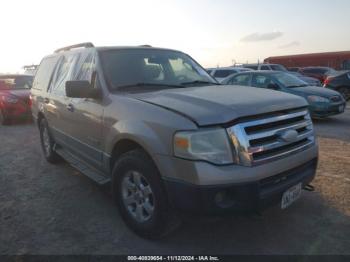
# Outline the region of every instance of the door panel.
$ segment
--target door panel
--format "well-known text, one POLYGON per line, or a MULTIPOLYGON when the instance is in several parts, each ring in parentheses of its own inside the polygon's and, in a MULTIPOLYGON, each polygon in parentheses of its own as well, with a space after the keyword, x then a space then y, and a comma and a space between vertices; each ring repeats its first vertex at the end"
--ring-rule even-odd
POLYGON ((70 141, 79 157, 95 167, 100 167, 102 164, 102 125, 103 109, 100 101, 95 100, 91 99, 87 99, 73 98, 71 101, 71 106, 73 109, 69 114, 69 120, 71 124, 71 135, 74 141, 70 141))
MULTIPOLYGON (((99 168, 102 166, 102 122, 103 114, 102 99, 72 98, 67 106, 67 115, 69 126, 69 142, 70 146, 76 155, 92 166, 99 168)), ((78 61, 75 66, 74 73, 70 80, 88 80, 96 89, 98 84, 97 76, 95 72, 95 63, 96 53, 93 51, 86 51, 81 53, 78 61)))

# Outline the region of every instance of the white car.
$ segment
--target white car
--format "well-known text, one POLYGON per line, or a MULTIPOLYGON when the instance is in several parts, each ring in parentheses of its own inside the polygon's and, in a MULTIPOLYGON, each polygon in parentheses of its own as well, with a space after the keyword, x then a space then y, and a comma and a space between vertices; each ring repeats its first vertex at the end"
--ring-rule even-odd
POLYGON ((240 67, 222 67, 220 68, 207 68, 206 71, 212 76, 219 82, 220 82, 227 77, 233 74, 239 73, 242 72, 251 71, 251 69, 240 67))
POLYGON ((245 68, 248 68, 254 70, 264 70, 279 71, 288 72, 288 71, 283 65, 277 64, 267 64, 261 63, 259 64, 243 64, 244 69, 245 68))

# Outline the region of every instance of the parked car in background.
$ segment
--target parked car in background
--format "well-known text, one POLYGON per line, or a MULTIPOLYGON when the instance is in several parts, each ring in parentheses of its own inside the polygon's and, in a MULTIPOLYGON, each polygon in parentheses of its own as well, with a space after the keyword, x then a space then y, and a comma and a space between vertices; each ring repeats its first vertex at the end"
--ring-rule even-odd
POLYGON ((318 79, 323 85, 324 80, 329 76, 335 75, 338 74, 338 71, 334 70, 335 69, 328 67, 324 67, 317 66, 313 67, 304 67, 299 69, 299 72, 304 75, 307 76, 312 77, 318 79))
POLYGON ((23 66, 24 74, 36 76, 35 75, 39 65, 31 64, 33 65, 27 65, 23 66))
POLYGON ((33 101, 32 111, 38 125, 42 149, 46 160, 53 163, 61 156, 84 174, 99 183, 110 185, 113 198, 118 205, 121 216, 127 225, 141 236, 151 238, 163 236, 178 226, 177 213, 186 211, 201 214, 220 214, 234 212, 259 212, 270 206, 278 205, 284 210, 301 196, 301 192, 314 178, 317 165, 318 149, 306 101, 299 97, 285 93, 262 89, 256 90, 240 87, 222 86, 188 55, 175 50, 147 47, 95 47, 90 42, 59 49, 44 58, 38 69, 31 92, 33 101))
POLYGON ((223 67, 219 68, 209 68, 205 70, 218 81, 220 82, 225 78, 230 75, 241 72, 243 72, 251 70, 252 69, 249 69, 241 67, 223 67))
POLYGON ((302 74, 296 71, 290 71, 289 69, 287 70, 283 65, 277 64, 244 64, 243 67, 248 68, 255 70, 259 70, 276 71, 288 72, 296 76, 310 85, 317 86, 321 86, 321 82, 317 80, 317 79, 302 75, 302 74))
POLYGON ((239 85, 271 89, 288 93, 300 96, 306 99, 309 104, 309 109, 313 117, 325 117, 339 114, 344 112, 345 108, 345 101, 341 94, 336 91, 320 87, 309 86, 303 81, 289 73, 282 72, 260 71, 251 71, 253 72, 240 73, 226 79, 222 84, 233 85, 239 85))
POLYGON ((283 65, 277 64, 266 64, 260 63, 262 64, 243 64, 242 66, 245 68, 247 68, 255 70, 263 70, 280 71, 286 72, 288 71, 283 65))
POLYGON ((350 71, 334 76, 328 76, 324 82, 324 87, 326 87, 337 91, 342 94, 345 100, 348 101, 350 100, 350 71))
POLYGON ((301 67, 288 67, 287 70, 291 72, 299 72, 299 71, 301 67))
POLYGON ((306 76, 301 74, 302 73, 296 72, 287 72, 297 77, 308 84, 308 85, 313 86, 322 86, 321 82, 318 79, 311 77, 306 76))
POLYGON ((31 111, 30 90, 33 80, 33 76, 27 75, 12 74, 10 75, 0 75, 0 124, 4 124, 8 123, 12 119, 22 117, 31 117, 31 111))

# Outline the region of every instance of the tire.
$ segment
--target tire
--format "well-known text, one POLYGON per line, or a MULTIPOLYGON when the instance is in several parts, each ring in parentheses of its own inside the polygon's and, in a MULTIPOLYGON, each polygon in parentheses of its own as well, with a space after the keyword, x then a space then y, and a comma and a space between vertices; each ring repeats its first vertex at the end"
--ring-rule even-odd
POLYGON ((168 234, 180 225, 180 221, 178 217, 170 207, 167 199, 167 195, 164 189, 159 172, 152 160, 143 150, 137 149, 124 154, 119 158, 114 166, 112 174, 113 175, 112 190, 114 199, 117 204, 122 217, 124 221, 134 232, 142 237, 150 239, 156 239, 164 236, 168 234))
POLYGON ((347 102, 348 101, 350 100, 350 87, 342 87, 338 89, 338 93, 339 91, 347 102))
POLYGON ((46 119, 41 119, 39 125, 40 137, 42 150, 45 158, 48 162, 54 164, 58 162, 59 162, 60 158, 58 154, 54 151, 54 144, 55 144, 49 131, 49 128, 46 119))

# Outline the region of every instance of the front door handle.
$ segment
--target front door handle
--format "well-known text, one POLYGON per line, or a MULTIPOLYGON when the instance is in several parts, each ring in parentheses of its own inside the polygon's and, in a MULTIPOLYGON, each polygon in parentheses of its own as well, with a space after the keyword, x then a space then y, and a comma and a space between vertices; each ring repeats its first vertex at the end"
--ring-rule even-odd
POLYGON ((73 112, 74 110, 74 106, 72 104, 68 104, 66 108, 67 108, 68 111, 73 112))

